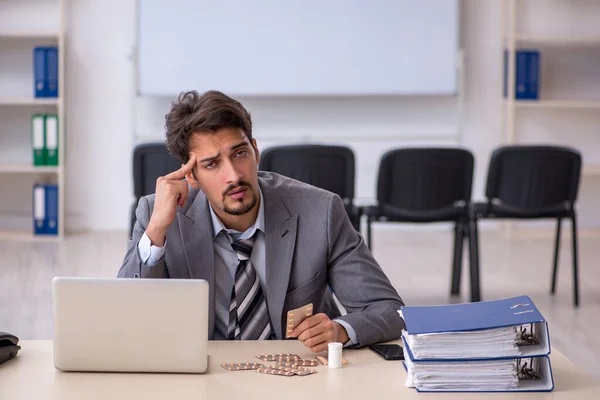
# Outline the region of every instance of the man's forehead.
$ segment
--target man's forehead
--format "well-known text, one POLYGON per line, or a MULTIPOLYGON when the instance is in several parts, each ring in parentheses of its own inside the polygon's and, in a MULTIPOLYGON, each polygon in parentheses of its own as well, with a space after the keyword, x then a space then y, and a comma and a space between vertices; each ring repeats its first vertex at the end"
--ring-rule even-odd
POLYGON ((195 153, 213 153, 221 151, 227 151, 232 147, 244 142, 250 144, 250 141, 245 133, 241 130, 236 131, 232 130, 230 132, 224 132, 220 131, 212 133, 195 133, 190 140, 190 150, 195 153))

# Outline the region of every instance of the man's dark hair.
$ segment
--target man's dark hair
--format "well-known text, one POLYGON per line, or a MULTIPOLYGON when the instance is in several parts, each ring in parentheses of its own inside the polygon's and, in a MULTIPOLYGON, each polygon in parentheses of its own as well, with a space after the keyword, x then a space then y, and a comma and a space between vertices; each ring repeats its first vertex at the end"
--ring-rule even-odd
POLYGON ((166 142, 168 151, 184 163, 189 160, 189 142, 193 133, 213 133, 223 128, 240 128, 246 135, 249 141, 252 141, 252 123, 250 114, 238 101, 218 91, 208 91, 201 95, 196 91, 189 91, 180 93, 177 102, 172 102, 172 108, 166 116, 166 142))

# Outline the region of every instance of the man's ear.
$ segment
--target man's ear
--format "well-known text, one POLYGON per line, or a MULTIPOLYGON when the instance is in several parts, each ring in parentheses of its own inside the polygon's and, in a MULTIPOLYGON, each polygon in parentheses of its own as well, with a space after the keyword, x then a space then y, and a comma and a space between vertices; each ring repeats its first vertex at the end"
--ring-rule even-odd
POLYGON ((193 168, 191 171, 187 173, 185 177, 187 182, 191 186, 195 189, 199 189, 200 188, 199 183, 196 178, 195 175, 193 168))
POLYGON ((260 152, 257 145, 256 139, 252 139, 252 146, 254 150, 256 155, 257 165, 260 163, 260 152))

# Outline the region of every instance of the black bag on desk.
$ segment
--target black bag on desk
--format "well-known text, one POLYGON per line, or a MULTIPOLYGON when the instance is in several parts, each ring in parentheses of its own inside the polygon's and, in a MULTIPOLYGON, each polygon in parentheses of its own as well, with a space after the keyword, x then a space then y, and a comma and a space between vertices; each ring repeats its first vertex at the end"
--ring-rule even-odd
POLYGON ((16 336, 4 332, 0 332, 0 364, 16 356, 18 352, 21 348, 18 344, 19 340, 16 336))

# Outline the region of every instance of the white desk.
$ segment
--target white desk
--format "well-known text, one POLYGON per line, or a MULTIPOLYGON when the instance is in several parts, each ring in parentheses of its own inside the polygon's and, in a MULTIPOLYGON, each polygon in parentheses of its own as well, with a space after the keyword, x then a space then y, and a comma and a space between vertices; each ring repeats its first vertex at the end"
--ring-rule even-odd
POLYGON ((368 349, 344 350, 344 357, 351 363, 338 371, 324 366, 315 367, 319 372, 313 375, 288 377, 260 374, 254 371, 243 371, 229 372, 219 366, 224 362, 258 362, 254 355, 265 353, 291 352, 307 358, 314 356, 297 341, 236 342, 218 341, 210 342, 209 370, 204 375, 164 374, 96 373, 66 373, 56 370, 53 365, 53 350, 52 341, 21 341, 22 349, 16 358, 0 365, 0 400, 87 399, 259 399, 307 400, 314 399, 360 399, 368 400, 391 399, 421 399, 425 398, 446 399, 600 399, 600 383, 578 368, 556 350, 552 351, 551 360, 554 372, 555 391, 548 393, 502 393, 494 394, 436 393, 419 393, 404 386, 406 373, 400 361, 386 361, 368 349))

